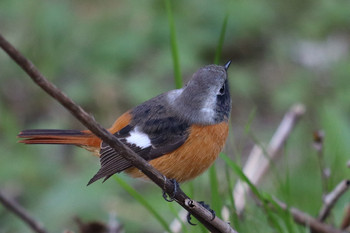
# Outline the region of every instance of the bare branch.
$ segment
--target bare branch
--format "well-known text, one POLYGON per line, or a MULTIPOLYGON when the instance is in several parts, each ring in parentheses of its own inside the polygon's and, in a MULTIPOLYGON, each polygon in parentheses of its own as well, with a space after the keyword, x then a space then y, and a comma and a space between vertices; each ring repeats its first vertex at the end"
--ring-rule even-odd
POLYGON ((320 233, 347 233, 344 231, 342 231, 322 222, 299 210, 299 209, 293 207, 289 207, 284 203, 276 199, 275 198, 276 203, 283 209, 285 210, 289 210, 295 222, 306 227, 308 227, 313 231, 311 232, 320 233))
MULTIPOLYGON (((290 109, 285 115, 283 119, 275 133, 272 138, 267 148, 267 155, 265 155, 263 150, 260 146, 256 145, 253 148, 243 169, 243 171, 247 177, 254 185, 258 185, 263 177, 269 169, 270 165, 270 161, 278 158, 278 153, 284 144, 286 140, 300 118, 305 112, 305 107, 301 104, 296 104, 290 108, 290 109)), ((245 206, 245 196, 249 189, 247 185, 241 181, 238 181, 234 189, 233 193, 237 211, 240 214, 243 210, 245 206)))
MULTIPOLYGON (((131 162, 134 166, 140 170, 163 190, 168 193, 172 193, 174 189, 174 184, 137 154, 118 140, 115 136, 110 133, 99 124, 87 113, 78 105, 73 102, 70 98, 63 93, 55 86, 48 81, 33 64, 18 51, 0 34, 0 47, 31 77, 34 82, 55 99, 59 102, 86 127, 93 133, 100 138, 112 148, 122 155, 122 157, 131 162)), ((209 230, 213 232, 236 232, 227 223, 216 217, 211 222, 211 213, 204 208, 192 208, 191 206, 187 205, 189 198, 180 188, 175 194, 174 198, 178 203, 195 217, 209 230)))
POLYGON ((0 201, 3 205, 5 207, 16 215, 31 228, 34 232, 41 233, 47 233, 47 232, 41 224, 36 220, 32 217, 30 215, 25 209, 16 202, 15 201, 8 198, 2 193, 0 191, 0 201))
POLYGON ((323 222, 329 215, 331 210, 334 206, 338 199, 349 189, 350 185, 350 180, 342 180, 334 189, 334 190, 325 196, 323 201, 324 203, 324 205, 321 210, 319 214, 318 219, 323 222))

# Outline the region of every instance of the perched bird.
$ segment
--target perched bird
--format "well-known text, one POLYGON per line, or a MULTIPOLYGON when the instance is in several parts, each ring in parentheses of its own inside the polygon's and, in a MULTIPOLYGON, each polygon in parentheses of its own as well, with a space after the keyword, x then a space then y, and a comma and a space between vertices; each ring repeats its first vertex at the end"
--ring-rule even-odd
MULTIPOLYGON (((211 65, 200 68, 183 88, 169 91, 153 98, 137 106, 120 116, 108 130, 126 145, 146 160, 169 179, 173 179, 180 183, 194 178, 203 172, 213 163, 224 146, 228 133, 228 123, 231 107, 231 102, 227 74, 227 70, 231 62, 230 61, 223 66, 211 65)), ((106 180, 115 173, 125 172, 134 177, 146 177, 143 173, 136 168, 127 160, 123 158, 120 154, 89 131, 69 130, 34 129, 21 131, 18 137, 24 139, 19 142, 29 144, 69 144, 78 146, 93 152, 100 157, 101 167, 88 184, 92 183, 102 178, 106 180)))

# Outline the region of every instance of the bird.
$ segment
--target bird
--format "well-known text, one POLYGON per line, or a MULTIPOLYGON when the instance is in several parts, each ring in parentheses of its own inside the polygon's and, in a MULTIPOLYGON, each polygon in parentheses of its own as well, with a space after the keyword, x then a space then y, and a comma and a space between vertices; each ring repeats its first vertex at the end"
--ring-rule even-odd
MULTIPOLYGON (((184 87, 166 92, 146 101, 122 114, 107 131, 113 134, 123 143, 148 162, 169 179, 182 183, 198 176, 210 167, 216 159, 223 148, 227 138, 229 129, 229 120, 232 103, 229 88, 227 71, 231 63, 229 60, 225 65, 207 65, 197 70, 184 87)), ((95 154, 100 160, 100 168, 87 184, 89 185, 103 178, 103 182, 116 173, 124 172, 135 178, 147 178, 141 171, 136 168, 118 152, 88 130, 31 129, 21 131, 18 135, 20 143, 31 144, 66 144, 81 147, 95 154)))

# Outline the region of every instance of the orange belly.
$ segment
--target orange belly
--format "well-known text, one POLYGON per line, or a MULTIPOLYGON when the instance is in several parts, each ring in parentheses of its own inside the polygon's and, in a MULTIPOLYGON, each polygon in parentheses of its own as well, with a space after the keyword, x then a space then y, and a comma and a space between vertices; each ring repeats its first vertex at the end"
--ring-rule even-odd
MULTIPOLYGON (((184 182, 194 178, 202 173, 209 168, 211 164, 215 161, 218 155, 224 146, 228 133, 228 122, 223 122, 219 124, 208 126, 202 126, 196 125, 191 127, 190 135, 185 143, 176 150, 170 153, 150 161, 150 164, 153 166, 168 178, 171 179, 176 179, 177 182, 184 182)), ((145 178, 145 175, 139 170, 133 167, 126 170, 126 173, 136 178, 140 177, 145 178)))

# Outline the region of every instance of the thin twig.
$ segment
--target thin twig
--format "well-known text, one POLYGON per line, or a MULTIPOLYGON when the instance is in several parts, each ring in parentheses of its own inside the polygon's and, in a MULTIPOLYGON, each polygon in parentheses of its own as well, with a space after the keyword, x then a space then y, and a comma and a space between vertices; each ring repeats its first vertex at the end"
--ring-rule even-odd
POLYGON ((322 222, 303 212, 298 209, 293 207, 289 207, 284 203, 276 199, 275 200, 275 201, 282 209, 290 211, 291 215, 292 215, 295 222, 306 227, 308 227, 313 231, 311 232, 324 233, 347 233, 344 231, 342 231, 322 222))
POLYGON ((318 219, 323 222, 329 215, 331 210, 337 201, 350 187, 350 180, 343 180, 335 187, 333 191, 332 191, 324 197, 324 201, 323 199, 324 204, 319 214, 318 219))
MULTIPOLYGON (((86 127, 93 133, 119 153, 120 153, 122 157, 131 162, 134 166, 140 170, 163 190, 168 193, 172 193, 174 189, 174 184, 158 171, 154 168, 145 160, 139 156, 133 151, 118 140, 115 136, 110 133, 99 124, 87 113, 78 105, 73 102, 68 96, 63 93, 55 86, 46 79, 35 66, 18 51, 0 34, 0 47, 31 77, 34 82, 55 99, 59 102, 75 117, 86 127)), ((174 200, 178 203, 195 217, 209 230, 213 232, 235 232, 228 224, 217 217, 211 220, 211 213, 204 208, 194 208, 188 204, 189 197, 180 189, 174 194, 174 200)))
MULTIPOLYGON (((265 155, 263 150, 260 146, 256 145, 253 148, 243 169, 243 171, 247 177, 254 185, 258 185, 268 170, 270 166, 270 162, 278 158, 279 152, 292 130, 295 126, 298 121, 305 112, 305 107, 301 104, 296 104, 290 108, 290 109, 285 115, 283 119, 275 133, 272 138, 267 148, 267 155, 265 155)), ((247 185, 241 181, 238 181, 235 187, 233 192, 236 208, 238 214, 242 213, 245 206, 246 197, 245 196, 249 189, 247 185)))
POLYGON ((320 130, 318 130, 313 133, 314 138, 313 147, 314 147, 317 153, 317 155, 319 166, 321 177, 322 186, 323 196, 324 196, 327 194, 328 190, 328 180, 330 173, 329 169, 326 168, 324 158, 324 139, 325 135, 324 131, 320 130))
POLYGON ((15 201, 8 198, 2 193, 0 191, 0 201, 4 207, 5 207, 16 215, 25 223, 35 232, 40 233, 47 233, 47 232, 41 223, 40 223, 31 216, 30 215, 25 209, 16 202, 15 201))

